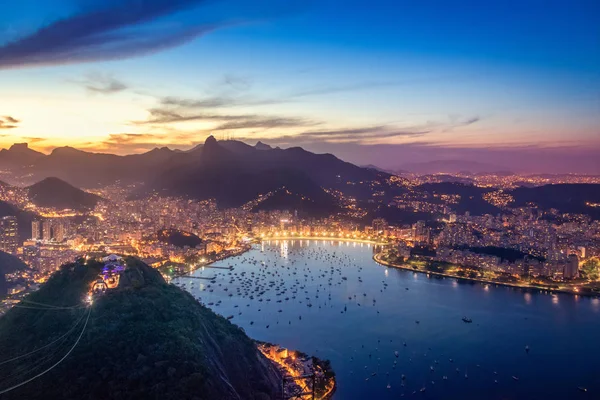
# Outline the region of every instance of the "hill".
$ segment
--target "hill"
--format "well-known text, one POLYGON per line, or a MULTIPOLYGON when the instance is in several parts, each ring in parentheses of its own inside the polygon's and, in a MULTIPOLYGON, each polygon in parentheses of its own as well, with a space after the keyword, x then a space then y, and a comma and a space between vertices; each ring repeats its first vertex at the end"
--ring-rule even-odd
MULTIPOLYGON (((468 211, 473 215, 479 215, 490 214, 494 215, 500 212, 499 208, 491 204, 483 199, 483 195, 488 192, 496 190, 492 188, 482 188, 469 184, 465 184, 449 182, 443 182, 439 183, 428 183, 418 186, 416 189, 430 196, 436 195, 456 195, 460 196, 457 203, 452 205, 453 209, 460 214, 462 214, 468 211)), ((429 200, 433 201, 433 197, 429 200)))
POLYGON ((326 217, 339 210, 332 198, 323 198, 316 201, 301 194, 297 193, 293 193, 285 188, 277 191, 272 195, 252 208, 253 212, 278 210, 281 211, 297 211, 300 217, 326 217))
POLYGON ((175 229, 163 229, 158 231, 156 235, 158 241, 179 247, 183 247, 187 246, 192 248, 200 244, 202 241, 197 235, 187 232, 182 231, 175 229))
POLYGON ((27 188, 30 200, 37 206, 42 207, 49 207, 63 209, 71 209, 80 210, 93 208, 101 199, 99 196, 89 193, 77 188, 62 180, 57 178, 47 178, 27 188))
POLYGON ((0 251, 0 298, 7 294, 7 290, 5 278, 5 274, 13 272, 19 270, 23 270, 27 268, 27 265, 18 258, 6 252, 0 251))
MULTIPOLYGON (((0 359, 5 360, 31 351, 59 339, 44 350, 43 354, 37 353, 0 366, 1 390, 36 374, 52 365, 70 349, 82 331, 80 341, 67 358, 46 374, 2 396, 7 399, 107 399, 138 399, 142 398, 219 400, 224 399, 270 399, 279 396, 280 376, 241 329, 201 305, 189 294, 172 285, 167 285, 157 271, 135 259, 128 259, 126 269, 118 287, 97 298, 91 308, 76 308, 60 310, 12 308, 0 321, 0 359)), ((27 297, 28 301, 59 306, 78 305, 102 266, 93 262, 86 265, 70 264, 62 267, 40 290, 27 297)))
POLYGON ((517 188, 510 192, 513 196, 515 200, 514 207, 524 206, 532 202, 542 209, 547 210, 553 208, 562 213, 567 213, 586 214, 595 219, 600 219, 600 207, 591 205, 596 204, 600 204, 600 184, 556 184, 536 187, 523 187, 517 188))
POLYGON ((21 242, 31 237, 31 223, 37 216, 37 214, 19 209, 18 207, 10 203, 4 201, 0 201, 0 217, 9 216, 16 216, 17 218, 19 238, 21 242))

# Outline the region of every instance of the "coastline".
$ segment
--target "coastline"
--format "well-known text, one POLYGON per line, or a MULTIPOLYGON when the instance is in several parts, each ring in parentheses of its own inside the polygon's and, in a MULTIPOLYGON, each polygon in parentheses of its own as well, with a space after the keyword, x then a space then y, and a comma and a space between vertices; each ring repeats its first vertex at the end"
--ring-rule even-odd
POLYGON ((259 242, 275 240, 308 240, 329 241, 352 242, 360 243, 364 243, 376 245, 386 245, 390 243, 368 239, 352 238, 353 237, 346 238, 323 236, 273 236, 271 237, 263 237, 259 239, 259 242))
POLYGON ((229 258, 238 256, 247 252, 252 249, 252 245, 247 245, 242 247, 239 251, 235 252, 219 257, 212 261, 202 265, 198 265, 193 269, 187 272, 177 274, 172 276, 171 279, 174 279, 184 277, 193 273, 199 269, 205 267, 209 266, 217 262, 225 260, 229 258))
POLYGON ((400 269, 412 272, 449 278, 470 282, 474 282, 522 289, 529 289, 539 291, 545 291, 553 293, 569 294, 576 296, 584 296, 592 298, 598 298, 600 295, 595 293, 575 292, 574 290, 560 289, 542 286, 522 285, 504 282, 499 282, 482 279, 463 277, 439 272, 418 270, 405 265, 400 265, 381 260, 379 257, 381 253, 375 253, 373 256, 373 260, 377 263, 384 266, 400 269))

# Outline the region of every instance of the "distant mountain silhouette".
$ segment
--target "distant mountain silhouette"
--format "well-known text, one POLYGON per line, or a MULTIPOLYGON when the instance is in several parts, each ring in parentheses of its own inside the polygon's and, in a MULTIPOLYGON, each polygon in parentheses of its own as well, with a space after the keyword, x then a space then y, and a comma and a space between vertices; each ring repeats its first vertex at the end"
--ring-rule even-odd
POLYGON ((69 147, 61 147, 53 150, 51 154, 37 161, 32 168, 32 173, 36 178, 57 177, 77 187, 91 188, 111 184, 117 181, 126 183, 144 180, 154 175, 156 170, 175 158, 185 158, 185 154, 175 152, 165 147, 161 148, 156 148, 146 153, 122 156, 100 153, 91 153, 69 147))
POLYGON ((258 150, 269 150, 273 149, 272 147, 260 141, 258 141, 254 147, 258 150))
POLYGON ((347 181, 371 181, 382 174, 377 171, 361 168, 338 159, 331 154, 315 154, 299 148, 258 150, 254 147, 238 141, 218 141, 211 135, 202 146, 186 154, 186 158, 178 160, 178 164, 171 163, 163 172, 159 172, 156 179, 148 181, 143 191, 147 194, 154 192, 164 195, 182 196, 198 199, 215 198, 220 207, 237 207, 255 199, 260 195, 275 192, 283 188, 292 194, 311 200, 299 203, 297 197, 280 195, 262 204, 259 208, 269 207, 295 209, 300 208, 313 211, 331 209, 334 203, 334 199, 321 188, 344 187, 347 181))
POLYGON ((55 208, 80 210, 93 208, 101 199, 99 196, 81 190, 60 179, 52 177, 53 178, 47 178, 27 188, 30 200, 37 206, 42 207, 51 207, 55 208))
POLYGON ((436 160, 438 161, 433 161, 417 163, 411 163, 402 165, 402 168, 411 172, 424 174, 443 173, 453 173, 468 172, 476 174, 477 173, 492 173, 500 171, 506 174, 506 168, 499 166, 481 162, 462 160, 436 160))
POLYGON ((153 182, 161 181, 156 177, 172 174, 188 175, 199 173, 208 166, 219 168, 223 165, 228 168, 233 165, 240 171, 251 174, 255 174, 274 169, 285 169, 305 174, 310 179, 320 186, 332 187, 348 181, 370 181, 383 172, 361 168, 341 160, 330 154, 315 154, 298 147, 286 149, 273 148, 262 143, 252 146, 242 142, 233 140, 217 141, 212 137, 207 140, 210 148, 205 150, 206 144, 200 144, 187 151, 177 151, 166 148, 156 148, 145 153, 122 156, 111 154, 89 152, 67 147, 57 148, 47 155, 28 149, 26 144, 15 145, 8 150, 0 150, 0 166, 20 172, 21 180, 29 180, 30 184, 48 177, 57 177, 79 188, 97 188, 118 182, 123 183, 146 182, 149 188, 153 182))
POLYGON ((394 175, 409 172, 401 169, 397 170, 385 169, 372 164, 368 164, 361 167, 364 168, 371 169, 389 174, 394 175))
POLYGON ((23 168, 32 165, 45 156, 43 153, 30 149, 27 143, 17 143, 12 145, 9 149, 4 149, 0 150, 0 166, 11 169, 12 168, 23 168))

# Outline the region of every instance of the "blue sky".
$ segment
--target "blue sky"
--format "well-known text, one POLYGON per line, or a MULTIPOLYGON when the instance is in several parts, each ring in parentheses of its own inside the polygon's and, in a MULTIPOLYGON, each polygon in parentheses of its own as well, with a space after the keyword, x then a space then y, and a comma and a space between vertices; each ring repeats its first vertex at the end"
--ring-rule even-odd
POLYGON ((518 170, 536 169, 600 173, 596 155, 600 147, 600 2, 583 0, 569 1, 373 1, 175 0, 22 0, 0 15, 0 117, 0 147, 27 140, 32 147, 47 151, 62 145, 116 153, 142 152, 158 146, 185 148, 201 142, 211 133, 218 137, 235 137, 252 143, 258 140, 285 147, 299 145, 312 150, 333 152, 354 163, 374 163, 391 169, 410 162, 460 158, 488 161, 518 170))

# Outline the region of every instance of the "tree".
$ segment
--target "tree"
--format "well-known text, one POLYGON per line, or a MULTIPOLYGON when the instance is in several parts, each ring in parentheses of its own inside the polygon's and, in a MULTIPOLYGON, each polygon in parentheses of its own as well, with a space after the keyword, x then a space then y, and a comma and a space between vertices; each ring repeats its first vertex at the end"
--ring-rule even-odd
POLYGON ((581 269, 582 273, 587 279, 596 281, 600 279, 600 261, 597 259, 590 259, 584 262, 581 269))

